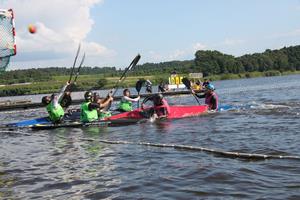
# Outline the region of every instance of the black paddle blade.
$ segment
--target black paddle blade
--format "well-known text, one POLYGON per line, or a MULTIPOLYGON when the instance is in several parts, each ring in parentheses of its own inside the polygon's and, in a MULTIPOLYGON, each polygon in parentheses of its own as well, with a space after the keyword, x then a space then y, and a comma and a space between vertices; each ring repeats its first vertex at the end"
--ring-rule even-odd
POLYGON ((139 93, 145 81, 146 80, 141 79, 136 82, 136 86, 135 87, 137 92, 139 93))
POLYGON ((183 77, 182 82, 186 87, 187 89, 191 89, 191 83, 189 79, 185 78, 184 79, 183 77))
POLYGON ((135 66, 139 61, 141 57, 139 53, 134 59, 132 62, 132 66, 135 66))

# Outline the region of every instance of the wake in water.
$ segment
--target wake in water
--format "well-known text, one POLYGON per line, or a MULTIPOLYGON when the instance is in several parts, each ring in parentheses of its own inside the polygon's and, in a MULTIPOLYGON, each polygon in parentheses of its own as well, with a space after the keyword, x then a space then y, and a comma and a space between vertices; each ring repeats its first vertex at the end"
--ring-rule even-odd
POLYGON ((237 111, 242 112, 244 111, 249 112, 253 111, 257 113, 261 112, 263 113, 267 112, 271 112, 274 114, 278 113, 285 114, 299 115, 300 111, 300 104, 298 103, 268 103, 270 102, 264 103, 259 103, 254 101, 246 104, 230 105, 221 105, 219 109, 220 112, 233 111, 237 111))

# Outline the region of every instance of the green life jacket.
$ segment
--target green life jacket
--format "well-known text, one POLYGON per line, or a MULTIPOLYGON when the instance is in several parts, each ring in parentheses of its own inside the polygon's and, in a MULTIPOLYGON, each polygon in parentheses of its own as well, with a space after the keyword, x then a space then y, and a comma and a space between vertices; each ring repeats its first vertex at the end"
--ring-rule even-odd
POLYGON ((127 112, 130 111, 132 111, 132 102, 127 100, 123 98, 122 98, 119 104, 119 109, 127 112))
POLYGON ((91 111, 90 111, 88 107, 91 102, 85 102, 81 104, 81 112, 80 119, 81 121, 86 123, 87 122, 91 122, 97 120, 98 120, 98 113, 96 109, 95 109, 91 111))
POLYGON ((54 107, 52 103, 49 103, 46 108, 49 115, 50 120, 53 122, 57 122, 61 120, 64 115, 64 111, 62 107, 61 108, 61 104, 60 106, 59 104, 57 108, 54 107))
POLYGON ((112 116, 111 113, 112 112, 105 111, 107 112, 102 112, 99 114, 99 118, 102 120, 104 119, 112 116))

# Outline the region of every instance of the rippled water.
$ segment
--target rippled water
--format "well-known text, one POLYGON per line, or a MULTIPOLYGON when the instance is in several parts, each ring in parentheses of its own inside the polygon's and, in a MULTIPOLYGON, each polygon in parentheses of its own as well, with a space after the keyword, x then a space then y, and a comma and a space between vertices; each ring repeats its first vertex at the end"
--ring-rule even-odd
MULTIPOLYGON (((151 147, 128 144, 105 144, 98 141, 104 139, 114 141, 120 140, 124 141, 181 144, 231 151, 277 155, 300 155, 300 75, 291 76, 224 81, 215 82, 219 96, 221 104, 235 105, 239 109, 184 119, 151 123, 150 122, 122 127, 98 127, 60 129, 48 131, 32 131, 24 129, 11 132, 2 132, 0 136, 0 199, 183 199, 300 199, 300 160, 279 159, 257 160, 235 159, 214 155, 199 151, 188 151, 169 148, 151 147), (94 141, 83 140, 82 138, 94 139, 94 141)), ((36 111, 0 113, 1 123, 25 119, 38 117, 44 114, 44 110, 40 109, 36 111)), ((168 97, 170 104, 197 104, 192 97, 187 95, 179 97, 168 97)))

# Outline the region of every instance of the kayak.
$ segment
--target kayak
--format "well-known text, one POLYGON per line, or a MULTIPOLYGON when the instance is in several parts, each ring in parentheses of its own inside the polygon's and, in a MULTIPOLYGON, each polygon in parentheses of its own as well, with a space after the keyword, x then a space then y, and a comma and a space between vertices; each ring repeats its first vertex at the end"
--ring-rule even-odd
POLYGON ((46 124, 37 124, 30 127, 31 129, 36 130, 44 130, 60 128, 72 128, 91 127, 105 127, 109 126, 110 127, 125 126, 135 124, 142 121, 141 119, 119 119, 115 120, 100 120, 92 122, 87 123, 83 123, 79 121, 75 121, 58 124, 54 124, 50 123, 46 124))
MULTIPOLYGON (((192 105, 194 106, 169 106, 170 108, 170 112, 166 118, 169 119, 175 119, 188 117, 197 116, 207 112, 208 110, 208 106, 206 105, 196 105, 198 106, 192 105)), ((125 119, 141 119, 146 118, 145 115, 146 112, 152 108, 142 109, 140 108, 135 110, 118 114, 112 116, 107 118, 108 120, 125 119)))
MULTIPOLYGON (((78 122, 80 116, 78 112, 74 111, 72 114, 67 116, 65 121, 66 127, 94 126, 98 123, 101 124, 110 124, 109 126, 117 125, 118 123, 125 124, 114 120, 121 119, 145 119, 145 115, 142 114, 146 111, 141 109, 137 109, 133 111, 116 114, 110 117, 103 120, 98 121, 91 124, 87 124, 83 125, 82 123, 78 122), (103 121, 111 121, 108 123, 103 121)), ((188 117, 197 116, 207 112, 207 105, 194 105, 192 106, 170 106, 171 113, 167 116, 168 119, 172 119, 188 117)), ((36 126, 33 128, 40 129, 36 127, 43 127, 46 129, 57 127, 63 127, 63 124, 59 125, 55 125, 50 121, 48 117, 43 117, 39 118, 33 119, 7 124, 6 123, 5 127, 19 128, 26 127, 31 127, 36 126)), ((235 107, 228 105, 224 105, 219 107, 218 111, 226 111, 235 109, 235 107)))

